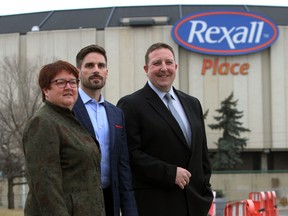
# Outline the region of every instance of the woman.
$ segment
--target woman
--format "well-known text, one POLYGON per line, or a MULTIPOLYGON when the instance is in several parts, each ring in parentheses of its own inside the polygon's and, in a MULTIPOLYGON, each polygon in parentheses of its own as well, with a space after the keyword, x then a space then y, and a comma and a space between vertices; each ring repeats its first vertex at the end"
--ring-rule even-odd
POLYGON ((23 145, 25 157, 26 173, 29 186, 29 192, 27 198, 24 212, 25 216, 49 216, 100 216, 104 215, 104 204, 100 176, 100 158, 99 145, 82 126, 78 122, 73 115, 72 108, 78 97, 78 71, 74 66, 67 62, 63 61, 57 61, 53 63, 45 65, 40 71, 39 78, 39 85, 42 91, 42 97, 44 104, 33 116, 27 124, 23 136, 23 145))

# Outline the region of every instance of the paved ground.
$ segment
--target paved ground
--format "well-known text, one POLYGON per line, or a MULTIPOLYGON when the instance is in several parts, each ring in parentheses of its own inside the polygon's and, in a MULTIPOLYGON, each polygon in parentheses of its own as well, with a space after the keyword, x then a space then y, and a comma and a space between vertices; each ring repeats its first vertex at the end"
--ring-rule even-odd
POLYGON ((288 208, 280 208, 278 209, 279 215, 280 216, 288 216, 288 208))

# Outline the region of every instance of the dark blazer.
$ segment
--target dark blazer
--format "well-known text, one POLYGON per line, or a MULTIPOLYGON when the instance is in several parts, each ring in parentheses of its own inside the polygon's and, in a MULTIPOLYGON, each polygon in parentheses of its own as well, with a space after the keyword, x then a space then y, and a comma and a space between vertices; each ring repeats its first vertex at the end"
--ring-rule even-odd
POLYGON ((143 88, 132 94, 121 98, 117 104, 125 113, 128 144, 133 175, 133 183, 139 215, 150 216, 187 216, 187 212, 192 216, 207 216, 213 197, 209 183, 211 174, 202 109, 200 103, 196 98, 174 89, 180 100, 191 126, 192 132, 192 137, 191 150, 188 146, 180 127, 158 95, 157 95, 147 83, 143 88), (176 170, 177 166, 182 167, 190 171, 192 175, 189 185, 183 190, 175 184, 176 170))
MULTIPOLYGON (((120 209, 123 216, 138 216, 135 198, 132 189, 132 180, 127 143, 124 118, 122 110, 117 107, 106 101, 105 100, 104 104, 106 111, 109 124, 110 138, 110 168, 111 176, 110 176, 114 210, 114 216, 120 216, 120 209)), ((76 104, 75 104, 73 109, 79 122, 85 127, 92 136, 96 139, 96 137, 93 126, 88 113, 82 100, 79 94, 76 104)))

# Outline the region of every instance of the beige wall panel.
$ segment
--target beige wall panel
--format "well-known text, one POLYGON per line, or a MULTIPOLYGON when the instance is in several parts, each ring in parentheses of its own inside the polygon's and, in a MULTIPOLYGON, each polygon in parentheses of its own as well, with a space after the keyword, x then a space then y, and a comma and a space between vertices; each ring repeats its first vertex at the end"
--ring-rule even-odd
MULTIPOLYGON (((255 66, 257 59, 261 56, 256 57, 252 60, 253 53, 249 55, 237 56, 227 58, 227 63, 228 61, 231 67, 234 64, 239 64, 239 66, 235 67, 235 72, 238 73, 234 75, 230 73, 229 76, 233 77, 233 101, 238 100, 237 105, 237 110, 243 112, 243 117, 239 120, 244 128, 248 128, 252 131, 251 125, 249 123, 249 119, 255 122, 254 116, 249 115, 249 111, 250 103, 249 98, 251 98, 251 91, 256 91, 261 95, 261 76, 258 82, 259 84, 257 85, 257 78, 255 79, 256 74, 262 72, 257 71, 255 66), (240 74, 240 67, 245 64, 249 64, 251 66, 245 71, 249 74, 240 74), (256 82, 255 84, 249 82, 250 78, 256 82), (258 86, 258 91, 257 90, 257 86, 258 86), (253 70, 254 67, 254 72, 253 70)), ((246 137, 250 140, 247 143, 246 149, 258 147, 258 148, 261 146, 255 146, 253 140, 249 137, 250 133, 241 133, 240 136, 242 138, 246 137)), ((258 109, 262 107, 261 103, 257 103, 258 109)), ((253 99, 256 102, 258 98, 257 97, 253 99)), ((256 121, 256 125, 257 124, 262 122, 256 121)), ((257 109, 256 107, 253 108, 257 109)), ((261 124, 260 127, 261 129, 261 124)))
MULTIPOLYGON (((105 93, 105 98, 115 104, 116 104, 120 97, 133 92, 143 87, 147 80, 146 74, 143 69, 144 63, 144 57, 147 49, 152 43, 159 42, 165 42, 171 45, 175 50, 176 60, 178 56, 178 47, 172 40, 170 36, 171 27, 160 26, 162 27, 133 28, 129 27, 121 28, 107 28, 105 31, 105 47, 109 56, 109 61, 114 63, 109 65, 110 77, 106 84, 105 93), (113 72, 113 78, 111 75, 113 72)), ((175 82, 176 86, 178 83, 178 78, 175 82)))
POLYGON ((285 78, 284 76, 285 82, 285 86, 284 90, 285 102, 286 102, 285 107, 286 109, 284 110, 285 114, 285 120, 286 120, 284 132, 285 134, 285 138, 286 138, 284 142, 285 144, 285 148, 288 148, 288 46, 287 48, 288 40, 288 29, 286 26, 285 29, 285 33, 284 31, 285 37, 285 62, 284 66, 285 70, 285 78))
POLYGON ((75 57, 78 51, 83 47, 92 43, 96 43, 96 29, 78 29, 76 30, 64 30, 52 31, 30 32, 27 35, 27 57, 31 59, 35 59, 40 60, 41 65, 46 64, 59 59, 65 60, 75 65, 75 57))
POLYGON ((105 94, 104 95, 105 99, 115 104, 118 100, 120 93, 120 82, 121 76, 127 76, 126 74, 126 70, 122 71, 119 70, 121 63, 122 65, 121 59, 122 55, 125 55, 125 49, 121 52, 119 49, 119 30, 115 30, 114 28, 109 28, 105 30, 105 48, 107 53, 108 63, 108 77, 104 90, 105 94), (123 54, 118 54, 121 53, 123 54))
MULTIPOLYGON (((287 200, 288 190, 287 186, 288 184, 288 174, 284 172, 282 173, 272 172, 274 173, 241 173, 219 174, 213 173, 211 179, 212 188, 215 190, 220 190, 224 193, 227 200, 231 201, 247 199, 250 192, 255 191, 269 191, 273 190, 277 193, 277 198, 278 208, 280 207, 279 202, 281 197, 285 197, 287 200), (273 185, 273 181, 279 182, 277 186, 273 185)), ((279 213, 279 215, 285 216, 288 214, 283 214, 279 213)))
POLYGON ((205 82, 204 78, 205 78, 201 73, 203 59, 203 55, 198 54, 191 52, 187 52, 188 58, 188 66, 189 66, 187 71, 188 75, 189 85, 189 94, 198 98, 202 105, 204 110, 205 105, 204 101, 205 95, 204 97, 205 92, 204 90, 205 82))
MULTIPOLYGON (((234 87, 234 76, 233 76, 230 74, 224 75, 220 75, 219 72, 220 71, 219 66, 222 64, 229 63, 229 58, 225 57, 218 57, 219 60, 218 65, 218 70, 217 68, 218 74, 217 74, 213 76, 218 76, 218 80, 219 84, 218 92, 220 97, 219 98, 220 100, 217 108, 220 108, 220 103, 229 96, 232 92, 233 90, 234 96, 236 93, 234 87)), ((216 58, 214 58, 214 61, 216 61, 216 58)), ((209 88, 209 86, 205 87, 208 88, 209 88)), ((211 88, 210 91, 213 91, 211 88)))
POLYGON ((236 75, 229 73, 228 76, 232 77, 233 81, 233 101, 238 100, 237 106, 237 110, 243 112, 243 116, 239 121, 243 123, 242 127, 247 127, 248 117, 248 105, 249 89, 249 85, 248 81, 251 74, 244 75, 239 72, 241 65, 246 64, 248 63, 247 59, 248 59, 246 55, 242 56, 229 57, 227 58, 227 62, 231 68, 233 66, 231 65, 239 64, 239 66, 236 66, 235 69, 236 75))
POLYGON ((19 55, 20 49, 19 50, 20 42, 20 35, 17 33, 13 34, 0 34, 0 45, 1 49, 0 56, 1 59, 6 56, 12 56, 19 57, 20 53, 19 55))
POLYGON ((283 142, 284 146, 282 147, 287 148, 288 148, 288 46, 287 48, 288 40, 288 27, 286 26, 287 27, 283 27, 284 39, 284 43, 283 47, 285 48, 283 57, 284 59, 284 65, 283 63, 284 68, 283 72, 284 87, 283 94, 284 106, 284 114, 283 118, 285 121, 285 126, 283 129, 284 135, 282 136, 286 139, 283 142))
MULTIPOLYGON (((263 121, 264 117, 263 106, 263 96, 262 92, 263 86, 263 64, 262 66, 263 61, 261 53, 256 53, 248 55, 246 61, 250 66, 248 71, 249 71, 248 75, 244 76, 247 78, 247 90, 244 98, 239 99, 238 105, 242 104, 246 100, 248 105, 239 109, 243 112, 243 127, 250 129, 250 132, 242 134, 249 139, 247 143, 247 149, 264 149, 264 134, 263 121)), ((239 86, 240 91, 242 86, 239 86)))
POLYGON ((208 114, 205 120, 208 148, 211 149, 218 148, 214 143, 219 139, 220 133, 219 131, 212 131, 207 125, 213 122, 213 114, 215 109, 211 107, 216 107, 218 104, 219 96, 217 91, 219 83, 217 76, 212 76, 207 69, 207 74, 202 74, 203 62, 209 57, 191 52, 188 54, 189 58, 189 67, 188 71, 189 83, 189 94, 198 98, 202 106, 203 113, 209 109, 208 114), (209 89, 213 91, 208 90, 207 85, 209 89))
POLYGON ((219 113, 215 110, 220 108, 221 102, 229 96, 233 89, 233 77, 230 75, 221 75, 218 73, 219 69, 218 70, 219 65, 225 63, 226 59, 225 57, 209 56, 205 56, 201 62, 201 71, 203 70, 204 87, 203 91, 204 91, 205 110, 210 109, 206 121, 206 127, 207 137, 209 148, 216 149, 217 147, 215 144, 222 135, 223 131, 215 130, 210 130, 209 124, 218 124, 214 118, 215 116, 219 116, 219 113), (206 70, 204 69, 206 66, 206 70), (213 73, 216 72, 216 74, 213 73))
POLYGON ((120 97, 133 91, 135 86, 134 82, 135 78, 135 65, 133 55, 134 57, 134 46, 132 45, 134 40, 134 36, 129 28, 109 28, 105 30, 105 46, 109 59, 109 77, 105 89, 105 96, 107 100, 115 104, 116 104, 120 97))
MULTIPOLYGON (((20 42, 20 35, 18 34, 0 34, 0 48, 1 46, 0 53, 0 63, 1 65, 3 61, 3 64, 7 66, 7 59, 13 62, 8 62, 10 63, 21 60, 20 59, 20 48, 19 50, 20 42)), ((5 87, 5 83, 7 83, 7 78, 3 72, 2 74, 0 70, 0 85, 3 91, 3 85, 5 90, 7 90, 5 87)), ((6 92, 1 91, 0 97, 0 108, 5 107, 4 102, 6 98, 6 92)), ((18 99, 17 95, 16 94, 14 99, 18 99)), ((0 68, 2 71, 2 65, 0 68)), ((14 85, 15 89, 17 89, 16 85, 15 87, 14 85)))
POLYGON ((273 148, 288 148, 287 137, 287 124, 288 126, 287 117, 287 110, 288 112, 287 101, 287 66, 288 53, 287 46, 288 41, 287 32, 287 28, 281 28, 278 39, 275 43, 271 48, 271 97, 272 115, 271 113, 272 121, 272 142, 273 148))
POLYGON ((270 149, 272 145, 272 138, 271 127, 272 129, 271 122, 271 72, 270 67, 271 69, 270 54, 270 48, 267 49, 261 52, 262 70, 261 69, 262 79, 262 99, 263 103, 262 107, 263 113, 263 126, 262 124, 263 130, 263 145, 264 149, 270 149))
POLYGON ((48 31, 50 32, 31 32, 27 33, 27 57, 30 61, 34 60, 40 64, 38 65, 48 64, 46 63, 52 62, 55 58, 54 47, 54 43, 53 32, 48 31))
MULTIPOLYGON (((177 71, 177 76, 179 79, 179 90, 183 91, 184 92, 189 93, 189 77, 190 69, 188 68, 192 67, 190 65, 189 57, 190 58, 189 54, 192 53, 187 50, 182 48, 179 48, 178 51, 178 57, 175 58, 179 59, 177 61, 178 67, 177 71)), ((176 85, 175 86, 176 88, 176 85)))
POLYGON ((228 97, 233 90, 234 96, 234 100, 238 100, 237 109, 244 114, 240 121, 242 122, 244 127, 256 132, 256 134, 248 133, 242 133, 240 137, 246 137, 250 140, 247 144, 247 149, 263 148, 263 134, 262 119, 263 115, 262 108, 262 99, 261 95, 262 91, 261 66, 261 54, 255 54, 247 56, 223 57, 207 56, 191 53, 189 56, 189 93, 199 99, 203 107, 204 112, 209 109, 209 111, 205 121, 206 123, 206 129, 209 148, 213 149, 217 147, 214 143, 217 142, 219 137, 222 136, 222 131, 211 130, 207 125, 217 123, 213 117, 220 114, 215 110, 221 107, 220 106, 221 102, 228 97), (229 70, 229 73, 225 75, 219 73, 219 65, 224 64, 228 67, 222 66, 222 73, 230 66, 237 63, 241 65, 235 67, 235 72, 239 72, 239 66, 246 63, 250 64, 247 75, 238 74, 234 76, 229 70), (204 69, 206 65, 206 71, 204 69))

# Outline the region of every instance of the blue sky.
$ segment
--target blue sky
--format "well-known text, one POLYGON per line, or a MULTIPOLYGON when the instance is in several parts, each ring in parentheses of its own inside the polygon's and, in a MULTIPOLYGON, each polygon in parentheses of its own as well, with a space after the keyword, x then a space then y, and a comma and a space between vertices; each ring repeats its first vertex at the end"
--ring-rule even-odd
POLYGON ((103 7, 124 6, 131 6, 164 5, 188 4, 203 5, 207 4, 210 5, 232 5, 230 4, 239 5, 257 5, 280 6, 284 6, 288 7, 288 0, 232 0, 201 0, 200 2, 195 0, 163 0, 159 1, 135 0, 134 1, 128 0, 68 0, 5 0, 7 1, 2 0, 2 3, 0 9, 0 15, 6 15, 27 13, 36 12, 55 10, 77 9, 88 8, 99 8, 103 7))

